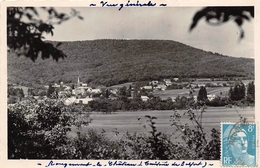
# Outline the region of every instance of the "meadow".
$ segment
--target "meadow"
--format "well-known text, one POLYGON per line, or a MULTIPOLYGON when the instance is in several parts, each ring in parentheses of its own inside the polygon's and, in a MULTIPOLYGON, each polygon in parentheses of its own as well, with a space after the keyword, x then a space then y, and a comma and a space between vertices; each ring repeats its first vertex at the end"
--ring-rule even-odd
MULTIPOLYGON (((189 94, 190 90, 185 88, 183 89, 177 89, 167 90, 161 91, 163 90, 157 90, 153 91, 153 95, 155 96, 159 96, 160 97, 164 100, 168 98, 169 97, 173 99, 173 100, 178 96, 187 96, 189 94)), ((222 92, 222 95, 227 95, 229 91, 230 87, 207 87, 207 94, 218 95, 220 95, 220 92, 222 92)), ((196 96, 197 96, 200 88, 195 88, 194 91, 196 92, 192 93, 196 96)))
MULTIPOLYGON (((116 139, 121 138, 123 134, 127 132, 132 133, 146 133, 151 130, 147 121, 146 114, 157 118, 155 121, 155 125, 159 131, 170 134, 174 133, 176 129, 174 126, 171 126, 170 117, 174 112, 171 110, 165 110, 157 111, 133 111, 117 112, 110 114, 105 114, 101 112, 93 112, 89 115, 93 120, 88 126, 84 127, 81 131, 85 132, 89 129, 94 129, 100 132, 105 132, 106 136, 112 139, 116 139)), ((229 108, 223 107, 208 107, 203 115, 202 124, 204 128, 205 132, 209 132, 213 128, 220 130, 221 128, 220 122, 237 122, 240 120, 240 116, 247 118, 247 120, 252 122, 255 121, 255 108, 253 107, 242 108, 238 107, 229 108)), ((182 115, 181 121, 184 125, 186 123, 193 127, 188 117, 182 115)), ((181 115, 187 110, 180 110, 178 111, 181 115)), ((178 135, 174 135, 173 138, 177 138, 178 135)))

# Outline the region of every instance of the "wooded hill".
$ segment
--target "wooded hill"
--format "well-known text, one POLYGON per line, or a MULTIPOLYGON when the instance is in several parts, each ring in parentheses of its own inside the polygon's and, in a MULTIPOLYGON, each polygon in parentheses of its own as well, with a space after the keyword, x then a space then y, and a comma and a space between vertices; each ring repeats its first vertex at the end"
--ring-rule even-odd
MULTIPOLYGON (((59 47, 68 57, 63 60, 62 59, 57 62, 51 59, 42 60, 40 56, 35 62, 23 56, 19 57, 13 53, 8 53, 8 82, 15 83, 19 83, 25 85, 47 85, 51 83, 62 81, 65 83, 76 83, 78 75, 82 82, 101 84, 107 86, 126 82, 130 81, 151 80, 175 77, 193 77, 197 78, 212 77, 254 77, 254 59, 229 57, 209 52, 194 48, 178 42, 166 40, 111 40, 105 39, 103 40, 64 42, 59 47)), ((51 42, 56 44, 59 42, 51 42)))

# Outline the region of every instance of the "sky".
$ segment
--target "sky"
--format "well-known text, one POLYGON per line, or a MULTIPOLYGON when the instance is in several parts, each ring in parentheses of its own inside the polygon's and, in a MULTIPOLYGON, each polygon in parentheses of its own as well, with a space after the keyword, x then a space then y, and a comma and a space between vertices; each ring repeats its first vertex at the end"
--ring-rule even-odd
MULTIPOLYGON (((188 31, 195 13, 203 7, 125 7, 119 12, 117 7, 83 7, 75 8, 85 20, 74 18, 59 25, 54 25, 54 36, 47 35, 45 39, 59 41, 76 41, 100 39, 148 39, 171 40, 180 42, 190 46, 208 51, 216 52, 225 55, 239 57, 254 58, 254 20, 244 22, 243 26, 242 26, 245 31, 245 37, 241 41, 239 37, 240 31, 237 25, 232 21, 229 22, 220 26, 209 26, 204 20, 200 20, 196 28, 191 32, 188 31)), ((55 8, 61 12, 69 12, 71 8, 55 8)))

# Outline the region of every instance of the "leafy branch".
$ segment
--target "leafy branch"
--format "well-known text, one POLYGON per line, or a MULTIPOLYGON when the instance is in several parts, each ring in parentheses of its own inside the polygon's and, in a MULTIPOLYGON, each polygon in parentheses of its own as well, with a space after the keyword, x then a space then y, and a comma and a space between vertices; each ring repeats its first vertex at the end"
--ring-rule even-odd
POLYGON ((66 56, 66 54, 57 48, 62 43, 58 43, 55 47, 53 44, 43 41, 44 37, 43 35, 44 33, 53 35, 54 24, 60 24, 72 18, 76 17, 82 20, 84 18, 78 14, 80 13, 73 8, 70 14, 56 12, 58 11, 55 8, 49 7, 33 8, 35 7, 7 7, 7 41, 8 51, 13 50, 18 56, 23 55, 30 58, 34 62, 40 54, 42 59, 50 58, 51 57, 57 61, 61 58, 64 59, 66 56), (47 13, 48 17, 46 21, 44 21, 40 18, 39 11, 40 9, 47 13))
POLYGON ((190 104, 190 105, 186 112, 183 113, 183 116, 187 116, 193 126, 191 129, 188 123, 183 124, 181 121, 182 115, 181 115, 176 111, 174 111, 174 113, 171 117, 170 122, 172 123, 171 125, 176 127, 176 132, 174 133, 180 132, 180 135, 176 137, 176 139, 180 137, 186 143, 182 143, 179 147, 181 146, 182 148, 187 150, 188 159, 198 159, 213 158, 215 159, 220 157, 219 152, 210 152, 213 147, 217 149, 220 148, 220 141, 218 132, 214 129, 212 131, 211 138, 207 138, 202 125, 203 114, 207 111, 205 111, 206 107, 205 104, 201 103, 202 102, 193 103, 193 105, 190 104), (193 111, 195 110, 196 112, 193 111))
POLYGON ((199 21, 200 20, 205 17, 205 21, 209 24, 214 26, 218 26, 223 24, 229 21, 234 21, 237 26, 239 27, 240 31, 240 39, 244 38, 244 31, 242 27, 243 24, 245 20, 248 21, 250 21, 253 17, 254 19, 254 7, 252 6, 245 6, 243 7, 206 7, 199 11, 194 15, 192 23, 189 30, 192 31, 197 25, 199 21))

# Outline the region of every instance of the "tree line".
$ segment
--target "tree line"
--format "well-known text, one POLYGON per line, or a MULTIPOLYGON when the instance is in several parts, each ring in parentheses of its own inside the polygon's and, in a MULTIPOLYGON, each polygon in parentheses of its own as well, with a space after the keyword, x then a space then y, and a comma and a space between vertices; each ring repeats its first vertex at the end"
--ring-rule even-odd
POLYGON ((228 94, 228 96, 216 96, 213 100, 209 101, 207 96, 207 92, 206 87, 204 87, 202 86, 199 91, 197 98, 198 101, 205 101, 206 105, 211 106, 217 106, 236 105, 240 104, 247 105, 254 105, 255 101, 255 86, 254 81, 252 81, 248 83, 247 88, 243 82, 236 82, 233 87, 230 87, 228 94))

